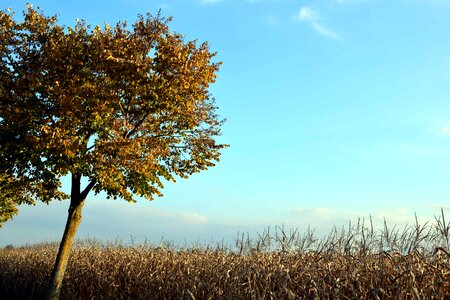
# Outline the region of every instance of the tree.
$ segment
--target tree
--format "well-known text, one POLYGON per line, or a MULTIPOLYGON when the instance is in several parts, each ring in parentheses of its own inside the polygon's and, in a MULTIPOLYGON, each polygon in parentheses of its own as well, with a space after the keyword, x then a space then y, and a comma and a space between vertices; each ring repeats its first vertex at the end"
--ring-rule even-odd
POLYGON ((125 22, 93 28, 80 19, 73 28, 59 25, 55 16, 45 16, 43 12, 29 5, 22 21, 16 21, 11 10, 0 11, 0 124, 1 128, 0 143, 1 174, 5 176, 0 189, 13 192, 12 185, 21 186, 9 199, 9 208, 21 203, 32 203, 36 200, 47 202, 57 199, 70 199, 67 221, 49 286, 48 299, 58 299, 70 250, 81 219, 82 208, 89 193, 106 192, 108 198, 121 198, 134 203, 137 196, 152 200, 155 195, 160 196, 164 180, 174 181, 177 176, 183 178, 212 166, 219 160, 220 150, 227 146, 216 142, 223 121, 219 118, 214 100, 208 91, 209 85, 214 82, 220 63, 213 61, 215 54, 210 52, 207 43, 197 45, 196 41, 185 41, 182 35, 170 32, 167 25, 171 18, 150 15, 140 16, 130 28, 125 22), (70 195, 62 194, 60 178, 67 175, 72 179, 70 195))

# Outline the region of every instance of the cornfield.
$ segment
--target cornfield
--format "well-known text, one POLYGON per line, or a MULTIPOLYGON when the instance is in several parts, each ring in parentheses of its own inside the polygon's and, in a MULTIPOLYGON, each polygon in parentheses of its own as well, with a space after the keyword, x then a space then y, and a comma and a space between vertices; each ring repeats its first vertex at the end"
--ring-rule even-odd
MULTIPOLYGON (((433 224, 416 224, 399 230, 385 227, 376 231, 371 222, 360 221, 340 229, 335 228, 327 237, 317 238, 311 229, 302 234, 293 229, 288 230, 283 227, 269 228, 253 239, 247 234, 238 234, 233 245, 217 244, 213 246, 180 247, 164 244, 158 246, 146 244, 129 246, 119 242, 105 243, 94 240, 78 241, 72 251, 60 299, 317 299, 450 299, 450 223, 446 223, 443 211, 433 224)), ((0 251, 0 299, 40 299, 44 297, 57 249, 57 243, 44 244, 19 247, 6 247, 0 251)))

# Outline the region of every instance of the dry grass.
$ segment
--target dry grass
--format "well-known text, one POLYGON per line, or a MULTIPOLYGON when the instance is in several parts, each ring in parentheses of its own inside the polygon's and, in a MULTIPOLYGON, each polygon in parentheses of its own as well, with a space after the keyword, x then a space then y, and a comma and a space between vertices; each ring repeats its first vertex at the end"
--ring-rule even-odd
MULTIPOLYGON (((231 249, 222 244, 211 247, 181 248, 149 245, 127 246, 119 243, 105 244, 91 240, 78 242, 72 253, 60 299, 450 299, 450 276, 449 233, 450 223, 446 223, 443 212, 434 224, 415 225, 402 230, 390 229, 386 226, 381 230, 374 230, 371 221, 368 227, 361 221, 344 229, 334 229, 327 238, 317 239, 310 230, 301 236, 296 230, 287 231, 283 228, 268 229, 254 241, 247 235, 239 235, 231 249)), ((43 297, 57 249, 55 243, 0 250, 0 299, 39 299, 43 297)))

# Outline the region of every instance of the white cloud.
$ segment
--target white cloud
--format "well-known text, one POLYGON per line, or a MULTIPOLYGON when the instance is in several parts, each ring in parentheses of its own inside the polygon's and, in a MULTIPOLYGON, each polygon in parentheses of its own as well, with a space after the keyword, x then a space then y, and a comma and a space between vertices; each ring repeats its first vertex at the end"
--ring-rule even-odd
MULTIPOLYGON (((299 219, 304 224, 313 224, 320 228, 325 228, 325 230, 320 230, 322 234, 330 230, 331 225, 336 227, 345 226, 350 222, 354 225, 360 218, 360 221, 365 220, 367 223, 371 217, 375 228, 376 229, 380 229, 384 226, 384 219, 390 227, 396 226, 397 227, 414 224, 415 220, 415 210, 403 207, 396 207, 398 208, 386 209, 382 209, 369 212, 336 210, 325 208, 310 208, 306 209, 300 208, 292 208, 292 215, 299 219)), ((424 208, 417 208, 419 223, 423 224, 427 222, 432 222, 435 218, 429 212, 436 214, 440 212, 440 208, 436 210, 433 206, 433 210, 427 208, 426 213, 424 208)))
POLYGON ((432 134, 443 136, 450 136, 450 122, 445 125, 437 128, 431 127, 427 129, 428 132, 432 134))
MULTIPOLYGON (((169 240, 175 240, 181 243, 184 239, 194 241, 201 237, 206 240, 215 233, 208 230, 215 224, 205 216, 196 212, 182 211, 176 211, 154 208, 150 202, 132 204, 121 201, 111 201, 89 198, 83 210, 83 220, 77 234, 78 238, 94 237, 106 241, 111 241, 118 238, 126 242, 132 236, 141 241, 148 237, 156 243, 163 237, 169 240)), ((38 203, 35 207, 22 205, 18 216, 6 223, 0 232, 0 248, 6 244, 12 244, 16 245, 46 241, 59 241, 63 232, 67 211, 68 201, 59 202, 55 201, 49 205, 38 203)))
POLYGON ((338 39, 338 35, 334 32, 324 27, 318 23, 317 22, 313 22, 312 25, 315 30, 322 35, 328 37, 335 39, 338 39))
POLYGON ((339 37, 336 33, 319 23, 320 17, 319 13, 311 7, 309 6, 302 6, 299 11, 297 16, 297 20, 309 23, 315 31, 324 36, 327 37, 334 39, 338 39, 339 37))
POLYGON ((316 21, 319 17, 317 12, 310 7, 306 6, 304 6, 300 8, 298 15, 298 19, 302 21, 316 21))
MULTIPOLYGON (((450 206, 426 201, 423 206, 412 208, 399 207, 390 209, 386 208, 372 211, 366 211, 335 209, 325 207, 284 209, 280 215, 269 218, 264 217, 260 219, 248 218, 228 217, 223 220, 219 220, 193 212, 181 211, 176 211, 154 207, 154 203, 147 202, 134 204, 124 203, 124 201, 109 201, 97 199, 91 199, 86 204, 83 214, 83 221, 77 234, 77 238, 98 238, 104 241, 113 241, 118 239, 128 243, 131 236, 139 243, 148 238, 150 242, 159 243, 162 237, 167 241, 172 241, 176 244, 191 243, 199 241, 209 244, 223 240, 229 245, 233 245, 238 232, 243 233, 249 232, 253 237, 257 238, 257 233, 261 233, 269 226, 286 225, 286 228, 297 228, 300 234, 305 233, 309 225, 314 229, 317 237, 327 236, 334 225, 338 228, 348 225, 350 220, 353 225, 364 218, 367 226, 371 214, 375 229, 381 229, 385 218, 390 229, 395 225, 400 229, 406 224, 412 225, 415 221, 414 212, 417 211, 419 223, 423 224, 428 221, 435 223, 434 215, 439 216, 442 206, 446 217, 450 214, 450 206)), ((0 229, 0 249, 8 244, 18 245, 26 243, 35 243, 45 241, 59 241, 64 228, 68 205, 67 201, 46 204, 38 203, 35 207, 21 206, 19 215, 11 221, 6 223, 4 228, 0 229)))

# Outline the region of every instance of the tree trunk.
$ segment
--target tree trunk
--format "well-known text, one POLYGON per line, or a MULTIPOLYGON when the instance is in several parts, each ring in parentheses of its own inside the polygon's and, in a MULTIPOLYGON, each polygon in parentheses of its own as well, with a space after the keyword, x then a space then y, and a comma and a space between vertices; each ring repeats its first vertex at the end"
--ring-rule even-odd
POLYGON ((68 214, 68 218, 66 224, 65 230, 62 238, 52 274, 49 285, 46 299, 51 300, 57 300, 59 296, 69 256, 79 224, 81 223, 82 215, 81 216, 82 208, 84 203, 84 199, 75 203, 71 203, 68 214))
POLYGON ((58 300, 65 271, 67 266, 69 255, 72 248, 75 236, 82 219, 82 215, 81 214, 85 199, 86 193, 80 193, 80 177, 78 176, 72 175, 72 185, 71 200, 65 230, 62 238, 49 285, 46 298, 48 300, 58 300))

